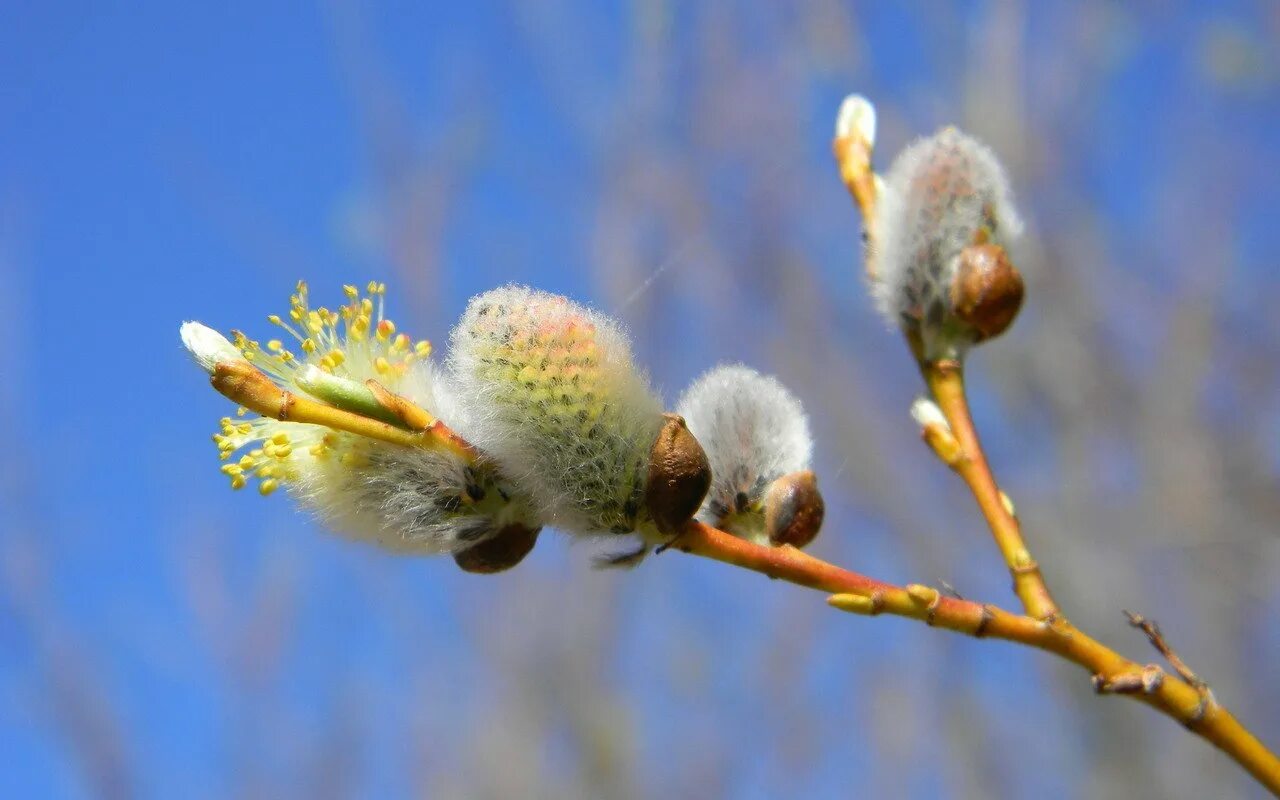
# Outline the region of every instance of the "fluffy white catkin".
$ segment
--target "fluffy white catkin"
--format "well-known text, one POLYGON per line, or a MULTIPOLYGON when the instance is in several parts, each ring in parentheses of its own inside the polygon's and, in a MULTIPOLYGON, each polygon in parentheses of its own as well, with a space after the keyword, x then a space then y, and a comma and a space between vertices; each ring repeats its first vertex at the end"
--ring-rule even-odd
POLYGON ((720 365, 705 373, 685 391, 676 408, 705 451, 712 470, 712 485, 697 518, 747 538, 758 539, 763 533, 763 500, 770 485, 781 476, 809 468, 813 445, 807 418, 798 399, 777 380, 741 365, 720 365))
POLYGON ((895 159, 885 178, 876 220, 875 278, 871 289, 878 309, 891 325, 920 330, 928 346, 953 323, 949 291, 955 279, 959 256, 964 247, 983 241, 1006 247, 1023 230, 1005 173, 991 150, 975 139, 950 126, 909 146, 895 159))
POLYGON ((541 516, 568 533, 650 533, 644 494, 650 449, 663 425, 662 405, 633 361, 628 338, 618 323, 604 315, 556 295, 519 286, 506 286, 474 297, 450 337, 449 369, 459 412, 453 428, 496 461, 504 473, 530 493, 541 516))

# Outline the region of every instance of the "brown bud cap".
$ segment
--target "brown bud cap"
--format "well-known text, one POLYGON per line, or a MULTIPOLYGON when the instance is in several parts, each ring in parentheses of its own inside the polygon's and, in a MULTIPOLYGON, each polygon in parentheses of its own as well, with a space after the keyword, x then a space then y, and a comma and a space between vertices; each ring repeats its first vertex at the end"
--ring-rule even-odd
POLYGON ((540 528, 531 528, 517 523, 505 526, 494 536, 468 548, 454 554, 454 560, 461 569, 467 572, 481 574, 493 574, 512 568, 525 558, 536 543, 540 528))
POLYGON ((959 264, 949 293, 954 315, 977 331, 979 341, 994 337, 1004 332, 1016 316, 1021 306, 1024 294, 1024 285, 1021 275, 1011 262, 1004 248, 996 244, 985 243, 968 246, 961 251, 959 264))
POLYGON ((764 499, 765 529, 772 544, 777 545, 789 544, 801 549, 812 542, 820 530, 825 515, 825 503, 816 483, 816 477, 812 471, 804 470, 782 476, 771 484, 764 499))
POLYGON ((701 445, 688 429, 682 416, 664 413, 665 423, 651 449, 645 492, 646 505, 660 532, 670 535, 677 533, 696 513, 710 487, 711 472, 707 457, 701 445))

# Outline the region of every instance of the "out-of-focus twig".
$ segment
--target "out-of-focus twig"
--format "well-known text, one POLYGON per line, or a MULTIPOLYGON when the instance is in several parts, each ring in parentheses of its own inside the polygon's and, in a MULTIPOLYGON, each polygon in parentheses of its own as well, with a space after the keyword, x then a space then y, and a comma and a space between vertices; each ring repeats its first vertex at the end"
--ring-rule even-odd
POLYGON ((1143 631, 1151 644, 1165 659, 1183 680, 1207 693, 1209 689, 1208 684, 1193 671, 1187 665, 1168 643, 1156 621, 1148 619, 1139 614, 1125 610, 1123 612, 1131 626, 1143 631))

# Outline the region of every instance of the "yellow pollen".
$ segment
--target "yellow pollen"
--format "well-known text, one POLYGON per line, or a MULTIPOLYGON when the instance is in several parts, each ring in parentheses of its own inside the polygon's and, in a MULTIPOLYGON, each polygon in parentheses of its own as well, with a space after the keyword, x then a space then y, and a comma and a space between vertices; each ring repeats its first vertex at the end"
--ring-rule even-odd
POLYGON ((395 325, 391 320, 385 319, 378 323, 376 331, 377 337, 380 341, 387 341, 395 332, 395 325))
POLYGON ((343 285, 343 291, 347 297, 352 300, 356 300, 359 296, 359 290, 354 285, 343 285))
POLYGON ((242 475, 236 475, 231 478, 231 486, 233 490, 238 490, 243 488, 246 484, 246 478, 242 475))
POLYGON ((260 495, 267 496, 274 492, 278 487, 278 482, 274 479, 269 479, 261 482, 259 486, 260 495))
POLYGON ((362 455, 352 452, 344 452, 339 458, 339 462, 343 465, 349 467, 357 467, 366 465, 369 460, 362 455))
POLYGON ((304 353, 311 354, 317 349, 315 343, 312 339, 308 338, 301 343, 301 348, 304 353))
POLYGON ((390 365, 386 358, 380 356, 375 360, 374 365, 376 371, 380 374, 384 374, 389 371, 390 365))
POLYGON ((426 357, 430 355, 432 351, 432 346, 430 342, 426 340, 420 340, 415 345, 415 351, 419 357, 426 357))
POLYGON ((269 323, 277 325, 282 325, 283 321, 279 315, 274 315, 274 314, 267 317, 269 323))

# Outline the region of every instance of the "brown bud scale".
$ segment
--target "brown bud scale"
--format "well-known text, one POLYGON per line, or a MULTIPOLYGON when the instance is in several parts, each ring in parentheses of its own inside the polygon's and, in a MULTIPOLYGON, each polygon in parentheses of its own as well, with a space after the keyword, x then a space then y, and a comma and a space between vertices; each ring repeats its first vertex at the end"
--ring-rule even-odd
POLYGON ((1016 316, 1024 298, 1024 285, 1021 275, 1011 262, 1004 248, 995 244, 983 243, 969 246, 961 251, 955 277, 950 290, 950 297, 953 313, 976 332, 978 342, 1004 333, 1016 316))
POLYGON ((803 548, 813 541, 820 529, 825 515, 825 502, 817 487, 816 478, 812 471, 806 470, 782 476, 770 485, 764 500, 765 528, 771 543, 775 545, 789 544, 798 548, 803 548))
POLYGON ((525 558, 536 543, 541 528, 530 528, 517 523, 505 526, 494 536, 466 549, 454 554, 454 560, 461 569, 467 572, 481 574, 493 574, 512 568, 525 558))
POLYGON ((645 489, 645 501, 651 516, 660 532, 670 535, 679 531, 697 512, 710 487, 711 471, 707 457, 699 442, 688 429, 682 416, 664 413, 665 422, 651 449, 645 489))

